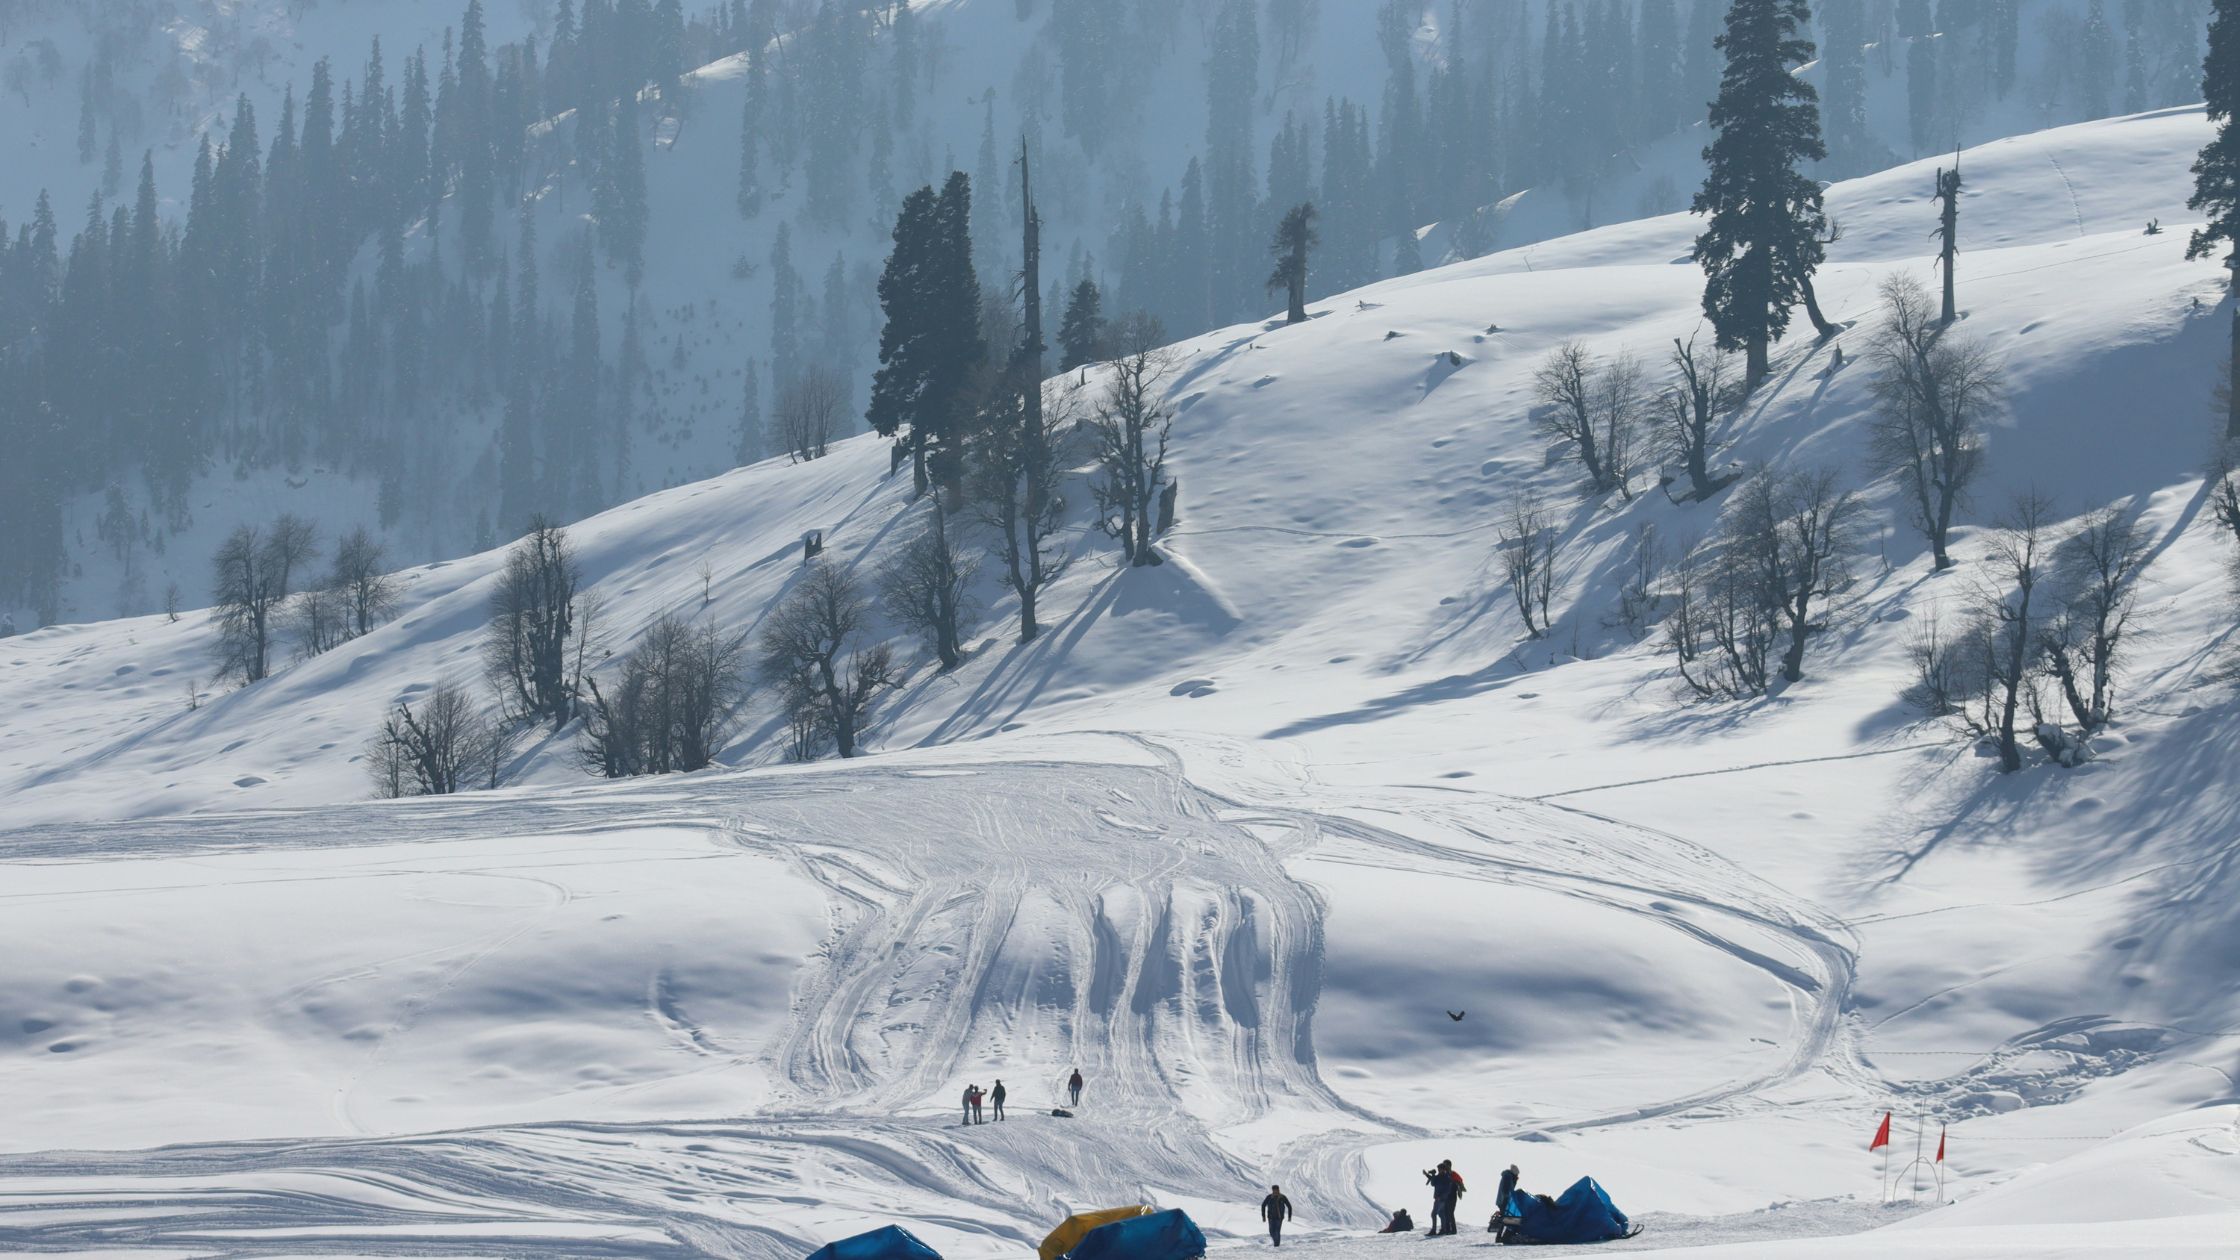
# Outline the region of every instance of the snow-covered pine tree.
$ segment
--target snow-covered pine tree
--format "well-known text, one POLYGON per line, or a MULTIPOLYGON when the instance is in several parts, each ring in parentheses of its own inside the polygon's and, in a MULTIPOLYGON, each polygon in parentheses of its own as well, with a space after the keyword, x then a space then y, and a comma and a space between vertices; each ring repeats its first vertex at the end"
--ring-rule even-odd
POLYGON ((1814 45, 1800 33, 1811 18, 1806 0, 1734 0, 1717 46, 1726 54, 1726 69, 1709 119, 1718 136, 1704 151, 1709 173, 1691 208, 1710 219, 1692 251, 1707 276, 1703 305, 1721 348, 1746 352, 1745 392, 1752 391, 1768 372, 1768 346, 1787 329, 1791 311, 1824 255, 1825 218, 1819 184, 1797 170, 1799 163, 1824 159, 1815 89, 1791 72, 1814 57, 1814 45))

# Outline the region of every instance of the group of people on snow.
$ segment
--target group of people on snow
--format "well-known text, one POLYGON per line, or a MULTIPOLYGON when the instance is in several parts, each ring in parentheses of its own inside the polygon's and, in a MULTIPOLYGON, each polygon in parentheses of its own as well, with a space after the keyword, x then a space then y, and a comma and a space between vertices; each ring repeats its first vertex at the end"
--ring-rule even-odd
MULTIPOLYGON (((1005 1120, 1004 1108, 1007 1095, 1006 1088, 999 1077, 990 1090, 983 1090, 976 1084, 967 1084, 962 1097, 963 1123, 969 1125, 987 1122, 986 1108, 992 1106, 994 1120, 1005 1120)), ((1067 1083, 1071 1105, 1078 1108, 1085 1081, 1078 1067, 1072 1072, 1067 1083)))
MULTIPOLYGON (((1464 1179, 1451 1160, 1441 1160, 1436 1168, 1421 1171, 1432 1193, 1431 1228, 1426 1231, 1426 1237, 1452 1235, 1457 1232, 1455 1215, 1459 1200, 1467 1190, 1464 1179)), ((1495 1216, 1499 1217, 1519 1184, 1520 1169, 1513 1164, 1502 1172, 1495 1200, 1495 1216)), ((1382 1233, 1413 1232, 1414 1220, 1406 1208, 1397 1209, 1382 1233)))
POLYGON ((1007 1092, 1000 1078, 995 1081, 992 1090, 983 1090, 976 1084, 967 1084, 963 1096, 964 1124, 985 1123, 984 1104, 992 1104, 994 1119, 1000 1121, 1005 1119, 1004 1108, 1007 1092))

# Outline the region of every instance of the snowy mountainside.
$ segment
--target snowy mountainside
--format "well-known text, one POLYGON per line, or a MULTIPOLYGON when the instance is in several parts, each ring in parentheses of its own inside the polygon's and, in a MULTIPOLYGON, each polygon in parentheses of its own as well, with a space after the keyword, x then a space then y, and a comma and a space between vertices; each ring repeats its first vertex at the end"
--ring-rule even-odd
MULTIPOLYGON (((860 188, 845 222, 813 222, 803 178, 772 182, 768 205, 746 222, 731 209, 739 162, 743 66, 736 56, 699 69, 682 115, 642 120, 650 227, 643 287, 633 295, 619 266, 603 265, 598 282, 601 348, 611 365, 623 355, 623 312, 632 312, 642 339, 640 398, 606 398, 599 473, 616 484, 570 514, 711 475, 766 447, 758 433, 740 434, 744 372, 758 364, 760 410, 767 417, 776 392, 771 252, 781 223, 804 288, 804 343, 851 378, 859 404, 871 369, 878 315, 874 286, 897 194, 957 168, 1004 186, 979 190, 975 209, 991 223, 1011 224, 1018 211, 1006 161, 1022 129, 1037 135, 1047 278, 1095 277, 1119 301, 1131 210, 1151 211, 1206 143, 1205 45, 1219 5, 1203 0, 1162 0, 1176 32, 1157 48, 1120 126, 1094 149, 1063 136, 1055 110, 1052 10, 992 0, 918 0, 928 79, 916 129, 896 138, 885 201, 860 188)), ((47 620, 66 622, 155 610, 174 586, 192 604, 208 586, 208 558, 232 527, 289 509, 317 518, 329 542, 357 524, 382 532, 398 563, 440 559, 487 544, 498 457, 499 400, 421 400, 395 425, 422 448, 389 473, 385 511, 381 476, 351 459, 323 457, 247 469, 214 457, 183 494, 184 519, 172 522, 140 477, 120 476, 71 494, 61 506, 65 561, 47 620)), ((346 80, 378 33, 394 73, 414 47, 434 50, 458 17, 455 0, 354 0, 303 7, 255 3, 154 5, 177 19, 118 75, 143 112, 171 118, 155 156, 166 216, 182 214, 197 136, 218 127, 236 89, 246 90, 269 128, 288 84, 300 91, 322 55, 346 80), (188 104, 164 105, 152 85, 169 59, 190 67, 188 104)), ((1500 189, 1473 240, 1458 221, 1423 224, 1422 256, 1434 263, 1678 209, 1701 178, 1702 125, 1696 123, 1615 154, 1591 187, 1556 180, 1500 189)), ((1274 6, 1265 17, 1262 81, 1248 127, 1257 181, 1287 113, 1314 120, 1332 97, 1378 111, 1387 73, 1369 4, 1293 5, 1304 34, 1281 53, 1274 6)), ((0 184, 0 210, 20 225, 40 187, 52 187, 63 224, 73 224, 103 165, 75 161, 76 66, 95 52, 85 8, 55 3, 31 9, 18 38, 56 44, 65 70, 51 83, 27 69, 40 146, 0 184)), ((2029 0, 2022 86, 2000 101, 1971 103, 1950 137, 1970 144, 2079 117, 2070 88, 2033 68, 2062 60, 2037 34, 2052 19, 2075 20, 2082 0, 2029 0)), ((578 160, 531 189, 547 303, 564 316, 577 249, 592 226, 592 176, 578 160)), ((1864 125, 1877 155, 1909 154, 1905 38, 1893 37, 1865 55, 1864 125)), ((486 6, 492 43, 550 32, 550 4, 493 0, 486 6)), ((1426 2, 1409 48, 1424 80, 1441 61, 1454 9, 1426 2)), ((1008 276, 1014 232, 999 225, 980 243, 984 276, 1008 276)), ((518 267, 515 215, 496 213, 499 249, 518 267)), ((433 250, 425 224, 406 238, 405 259, 424 262, 433 250)), ((20 627, 37 624, 46 605, 28 596, 9 609, 20 627)), ((538 124, 535 151, 555 151, 554 119, 538 124)), ((353 274, 371 282, 377 263, 369 241, 353 274)), ((123 195, 129 197, 138 146, 126 146, 123 195)), ((1517 26, 1536 32, 1544 9, 1529 3, 1517 26)), ((448 224, 448 250, 456 266, 458 225, 448 224)), ((484 299, 494 274, 470 286, 484 299)))
MULTIPOLYGON (((1280 1180, 1301 1202, 1304 1249, 1348 1260, 1434 1158, 1454 1157, 1478 1186, 1510 1161, 1549 1191, 1591 1172, 1653 1227, 1634 1250, 1698 1240, 1724 1254, 2208 1254, 2233 1225, 2233 1095, 2240 796, 2228 772, 2226 542, 2202 508, 2223 297, 2216 267, 2184 261, 2186 168, 2207 132, 2199 111, 2171 111, 2020 136, 1964 152, 1962 325, 2005 363, 2012 392, 1952 574, 1934 575, 1890 488, 1861 473, 1875 285, 1893 271, 1928 277, 1929 163, 1836 185, 1829 204, 1846 226, 1819 284, 1848 362, 1793 333, 1764 392, 1723 433, 1722 461, 1840 468, 1878 523, 1801 682, 1749 705, 1684 706, 1658 649, 1605 621, 1643 523, 1677 549, 1716 517, 1638 480, 1633 499, 1581 497, 1574 463, 1531 425, 1533 367, 1565 339, 1653 358, 1699 319, 1684 216, 1597 229, 1314 302, 1306 326, 1233 326, 1174 348, 1181 515, 1161 568, 1121 569, 1107 540, 1077 529, 1042 639, 1019 648, 993 585, 966 664, 943 677, 916 659, 858 762, 780 768, 763 700, 713 773, 608 785, 585 780, 566 737, 526 748, 511 787, 441 800, 365 804, 357 752, 384 704, 473 669, 496 553, 414 569, 396 621, 252 687, 183 699, 208 666, 206 614, 51 628, 0 643, 0 757, 10 913, 0 933, 0 1095, 20 1119, 0 1160, 0 1245, 396 1247, 797 1256, 818 1242, 899 1218, 954 1257, 1020 1255, 1062 1210, 1142 1197, 1187 1208, 1219 1236, 1249 1237, 1257 1186, 1280 1180), (2035 485, 2069 516, 2118 503, 2148 530, 2140 648, 2100 759, 2013 775, 1900 705, 1912 628, 1957 597, 2004 496, 2035 485), (1566 572, 1552 635, 1526 641, 1492 558, 1498 509, 1527 486, 1560 509, 1566 572), (1866 1137, 1883 1110, 1951 1137, 1954 1206, 1908 1214, 1827 1201, 1875 1193, 1866 1137), (958 1091, 1003 1076, 1019 1101, 1003 1126, 957 1127, 958 1091), (1039 1114, 1077 1063, 1092 1089, 1074 1126, 1039 1114)), ((822 528, 838 562, 871 572, 921 513, 871 438, 803 466, 769 461, 627 503, 572 528, 618 647, 664 611, 748 630, 799 573, 800 534, 822 528)))

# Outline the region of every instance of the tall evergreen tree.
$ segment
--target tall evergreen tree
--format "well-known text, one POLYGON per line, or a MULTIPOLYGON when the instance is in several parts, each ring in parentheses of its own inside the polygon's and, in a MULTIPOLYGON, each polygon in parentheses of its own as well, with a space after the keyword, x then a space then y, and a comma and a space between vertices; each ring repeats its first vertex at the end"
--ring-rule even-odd
POLYGON ((1099 358, 1105 330, 1100 291, 1093 279, 1084 277, 1074 287, 1064 311, 1057 337, 1062 351, 1060 371, 1069 372, 1094 362, 1099 358))
POLYGON ((801 367, 799 350, 802 319, 801 279, 792 262, 790 224, 782 220, 774 234, 769 258, 771 302, 770 340, 771 362, 776 392, 781 394, 795 382, 801 367))
POLYGON ((539 482, 535 436, 540 349, 536 251, 533 213, 526 207, 521 215, 519 273, 510 325, 511 348, 507 361, 506 399, 500 428, 498 525, 504 537, 517 537, 540 510, 537 491, 539 482))
POLYGON ((2209 119, 2217 128, 2192 167, 2196 185, 2187 206, 2205 213, 2206 223, 2191 235, 2186 254, 2188 260, 2207 256, 2224 246, 2231 287, 2232 309, 2225 392, 2228 439, 2240 439, 2240 134, 2234 127, 2240 115, 2240 0, 2214 0, 2201 88, 2209 119))
POLYGON ((1316 210, 1312 202, 1301 202, 1285 213, 1271 244, 1271 251, 1277 262, 1267 281, 1267 288, 1285 290, 1287 297, 1286 324, 1300 324, 1307 320, 1305 308, 1309 252, 1319 242, 1315 227, 1316 210))
POLYGON ((586 232, 577 253, 569 356, 562 375, 565 383, 565 412, 553 437, 551 462, 556 466, 548 474, 557 503, 585 510, 601 501, 600 477, 595 456, 595 437, 602 410, 600 402, 601 348, 594 253, 591 238, 586 232))
POLYGON ((966 384, 984 356, 979 329, 979 287, 972 265, 970 242, 970 180, 963 172, 952 172, 939 194, 929 185, 906 196, 893 232, 893 246, 878 285, 885 320, 867 420, 882 436, 894 438, 911 454, 915 492, 922 494, 930 484, 954 485, 961 470, 961 431, 956 423, 966 384))
POLYGON ((1708 175, 1691 208, 1709 219, 1692 252, 1707 276, 1703 305, 1722 349, 1746 351, 1745 391, 1756 388, 1768 372, 1770 343, 1786 330, 1791 313, 1824 255, 1825 219, 1819 185, 1796 169, 1800 163, 1824 159, 1815 89, 1792 73, 1792 68, 1812 59, 1815 47, 1801 33, 1811 18, 1806 0, 1733 0, 1717 45, 1728 61, 1709 120, 1718 135, 1704 151, 1708 175))

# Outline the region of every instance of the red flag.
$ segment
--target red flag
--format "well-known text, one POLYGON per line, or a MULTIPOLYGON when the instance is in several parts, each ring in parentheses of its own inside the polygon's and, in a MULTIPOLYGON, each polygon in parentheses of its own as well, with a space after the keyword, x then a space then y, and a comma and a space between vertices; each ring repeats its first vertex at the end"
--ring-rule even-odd
POLYGON ((1935 1158, 1935 1162, 1940 1163, 1944 1162, 1946 1145, 1944 1126, 1940 1126, 1940 1139, 1935 1158))
POLYGON ((1884 1147, 1889 1144, 1891 1135, 1891 1114, 1886 1112, 1869 1146, 1870 1151, 1884 1147))

